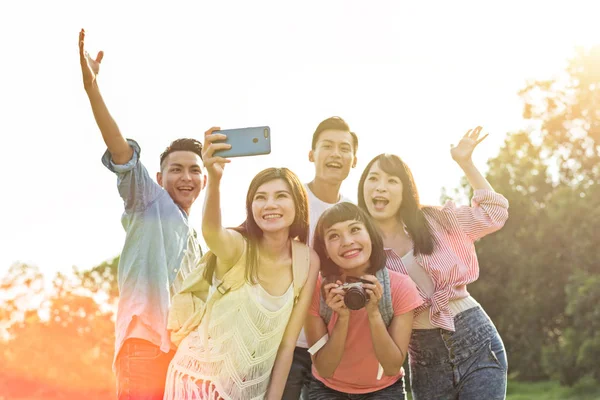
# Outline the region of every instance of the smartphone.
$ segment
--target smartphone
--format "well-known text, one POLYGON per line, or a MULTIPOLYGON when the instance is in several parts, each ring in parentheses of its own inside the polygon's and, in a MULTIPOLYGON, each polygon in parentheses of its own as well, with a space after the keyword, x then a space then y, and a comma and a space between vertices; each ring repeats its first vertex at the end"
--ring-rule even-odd
MULTIPOLYGON (((261 155, 270 154, 271 150, 271 141, 270 128, 267 126, 254 127, 233 129, 214 131, 213 133, 225 134, 228 137, 223 142, 231 145, 231 148, 227 150, 219 150, 214 153, 217 156, 228 158, 261 155)), ((223 143, 220 141, 217 143, 223 143)))

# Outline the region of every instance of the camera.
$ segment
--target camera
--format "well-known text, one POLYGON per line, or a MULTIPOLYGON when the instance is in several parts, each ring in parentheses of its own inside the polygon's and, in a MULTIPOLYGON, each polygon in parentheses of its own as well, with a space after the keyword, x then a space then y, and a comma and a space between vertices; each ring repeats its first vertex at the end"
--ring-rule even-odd
MULTIPOLYGON (((364 307, 369 299, 368 295, 363 287, 363 283, 369 284, 372 282, 363 279, 352 277, 346 277, 345 282, 337 288, 344 290, 344 303, 349 310, 358 310, 364 307)), ((329 282, 335 282, 340 278, 336 276, 327 278, 323 285, 329 282)))

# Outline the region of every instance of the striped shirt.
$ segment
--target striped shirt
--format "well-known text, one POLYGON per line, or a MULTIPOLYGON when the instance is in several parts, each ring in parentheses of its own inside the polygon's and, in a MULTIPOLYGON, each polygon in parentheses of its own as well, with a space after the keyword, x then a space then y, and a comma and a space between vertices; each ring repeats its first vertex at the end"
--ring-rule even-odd
MULTIPOLYGON (((491 190, 475 190, 470 206, 456 206, 451 200, 442 207, 423 207, 424 214, 431 227, 434 243, 434 249, 431 255, 418 254, 415 259, 431 277, 435 286, 434 293, 430 296, 419 290, 425 303, 414 311, 418 315, 429 308, 429 319, 433 326, 451 331, 455 330, 454 319, 449 307, 449 301, 469 296, 466 285, 476 281, 479 275, 479 267, 474 242, 479 239, 502 228, 508 217, 508 202, 505 197, 491 190)), ((401 259, 392 249, 386 249, 387 260, 386 265, 388 269, 408 275, 408 272, 401 259)))

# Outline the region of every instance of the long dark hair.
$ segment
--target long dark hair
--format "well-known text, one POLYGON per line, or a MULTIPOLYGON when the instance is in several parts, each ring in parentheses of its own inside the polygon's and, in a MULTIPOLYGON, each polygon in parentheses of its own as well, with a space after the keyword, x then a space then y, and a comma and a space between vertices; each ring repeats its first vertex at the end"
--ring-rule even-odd
MULTIPOLYGON (((256 283, 258 280, 258 240, 263 237, 263 232, 257 224, 253 216, 252 209, 252 204, 254 197, 260 186, 268 182, 278 179, 282 179, 289 187, 295 206, 295 218, 289 230, 289 238, 298 240, 303 243, 307 243, 309 228, 309 214, 308 197, 305 188, 295 173, 286 168, 267 168, 256 175, 251 182, 246 197, 246 218, 244 222, 237 227, 231 228, 243 235, 246 239, 246 254, 247 258, 246 275, 247 282, 256 283)), ((212 278, 216 264, 216 257, 212 252, 203 276, 208 282, 212 282, 212 278)))
POLYGON ((434 238, 431 227, 425 216, 425 210, 432 207, 421 206, 418 193, 411 171, 401 158, 392 154, 380 154, 371 160, 365 168, 359 181, 358 188, 358 206, 367 213, 368 213, 364 197, 364 185, 367 177, 373 165, 377 162, 382 170, 388 174, 399 178, 403 186, 401 206, 397 214, 398 220, 404 224, 413 242, 415 255, 420 254, 430 255, 433 251, 434 245, 434 238))
POLYGON ((372 243, 372 250, 370 258, 370 266, 367 273, 374 274, 380 269, 385 267, 386 257, 384 249, 383 239, 371 217, 365 212, 352 203, 346 202, 342 202, 334 205, 326 210, 320 217, 315 230, 313 246, 321 261, 321 272, 324 277, 328 277, 334 275, 339 275, 339 267, 328 256, 325 244, 325 231, 335 224, 341 222, 353 220, 359 221, 364 224, 366 228, 372 243))

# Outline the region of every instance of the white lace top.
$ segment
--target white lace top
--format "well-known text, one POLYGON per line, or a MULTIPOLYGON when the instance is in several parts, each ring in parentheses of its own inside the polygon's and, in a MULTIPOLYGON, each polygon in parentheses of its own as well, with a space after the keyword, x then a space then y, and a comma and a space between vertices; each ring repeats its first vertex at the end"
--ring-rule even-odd
POLYGON ((247 283, 239 289, 226 294, 214 304, 210 319, 203 319, 199 327, 187 336, 180 345, 174 358, 171 362, 166 381, 165 400, 188 399, 206 400, 210 399, 241 400, 261 399, 265 396, 278 349, 293 308, 293 283, 282 296, 272 296, 259 285, 252 285, 247 283), (203 343, 203 328, 208 323, 208 343, 203 343))

